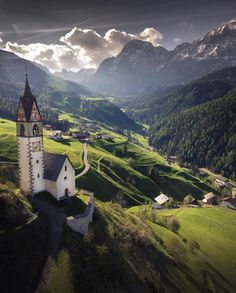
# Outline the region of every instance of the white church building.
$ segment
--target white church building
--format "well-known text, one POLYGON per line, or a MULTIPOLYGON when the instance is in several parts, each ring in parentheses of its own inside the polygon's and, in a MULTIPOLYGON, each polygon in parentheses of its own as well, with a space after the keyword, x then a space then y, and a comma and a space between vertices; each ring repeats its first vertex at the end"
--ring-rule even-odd
POLYGON ((26 74, 26 81, 24 93, 20 98, 19 104, 17 112, 16 125, 18 153, 20 189, 26 194, 36 194, 42 191, 47 191, 58 200, 61 200, 75 195, 75 171, 73 166, 69 159, 66 155, 49 153, 44 152, 43 137, 43 122, 35 96, 33 95, 29 86, 28 80, 26 74))

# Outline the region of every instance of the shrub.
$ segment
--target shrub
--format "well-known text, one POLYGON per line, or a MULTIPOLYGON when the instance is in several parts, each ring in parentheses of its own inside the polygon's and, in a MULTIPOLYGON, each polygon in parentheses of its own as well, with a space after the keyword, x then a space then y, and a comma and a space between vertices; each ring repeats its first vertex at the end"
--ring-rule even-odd
POLYGON ((184 204, 191 204, 191 203, 194 199, 194 197, 190 194, 188 195, 184 198, 184 204))

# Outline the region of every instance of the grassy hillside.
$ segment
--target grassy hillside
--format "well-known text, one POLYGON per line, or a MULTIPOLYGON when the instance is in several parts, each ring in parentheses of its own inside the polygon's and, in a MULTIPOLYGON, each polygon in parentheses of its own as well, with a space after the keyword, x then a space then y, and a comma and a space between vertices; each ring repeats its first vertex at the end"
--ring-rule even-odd
MULTIPOLYGON (((182 208, 174 210, 153 211, 150 207, 150 201, 161 191, 179 200, 190 193, 200 199, 203 193, 213 189, 207 183, 190 174, 189 170, 181 167, 177 164, 169 165, 164 157, 149 149, 145 138, 133 133, 128 138, 110 130, 101 128, 100 131, 107 131, 114 137, 113 141, 103 140, 91 142, 88 147, 88 158, 92 168, 87 174, 76 181, 77 188, 84 188, 95 192, 95 215, 89 234, 84 237, 65 228, 57 265, 53 267, 47 288, 47 292, 170 292, 234 292, 236 288, 234 274, 236 257, 234 247, 236 214, 230 210, 215 207, 203 208, 182 208)), ((44 220, 38 217, 27 225, 28 216, 24 212, 25 220, 10 233, 0 235, 1 247, 5 247, 0 257, 0 261, 8 275, 3 274, 2 287, 7 288, 8 276, 13 276, 11 286, 13 293, 17 282, 26 293, 32 285, 44 255, 47 231, 44 220), (29 282, 22 282, 26 277, 29 282), (22 263, 27 270, 21 268, 22 263), (14 256, 9 261, 9 255, 14 256), (33 266, 33 270, 27 271, 33 266)), ((69 136, 61 143, 47 139, 48 132, 44 131, 45 150, 60 153, 67 153, 76 168, 76 172, 82 171, 82 154, 83 144, 69 136)), ((16 161, 17 156, 16 151, 15 122, 0 118, 0 158, 4 161, 16 161)), ((66 113, 67 118, 77 124, 77 120, 66 113)), ((30 206, 26 206, 30 216, 34 215, 30 206)), ((16 217, 22 218, 22 213, 16 217)), ((27 202, 21 201, 24 206, 27 202)))
POLYGON ((11 292, 33 292, 38 281, 38 277, 42 264, 45 260, 48 242, 49 230, 49 224, 47 219, 40 214, 36 215, 33 211, 31 206, 25 198, 19 194, 17 194, 13 191, 9 191, 9 187, 0 184, 0 268, 0 291, 4 293, 11 292))
POLYGON ((48 292, 65 292, 66 289, 70 292, 147 292, 235 292, 236 284, 234 276, 236 255, 234 247, 235 239, 235 225, 236 213, 222 208, 201 208, 195 209, 183 208, 179 210, 170 210, 159 212, 153 211, 145 206, 140 206, 136 209, 132 208, 125 211, 118 205, 96 201, 96 212, 94 221, 91 227, 89 235, 83 237, 66 229, 57 265, 52 271, 48 287, 48 292), (177 226, 172 223, 178 224, 177 231, 172 228, 177 226), (58 284, 58 279, 63 281, 58 284))
MULTIPOLYGON (((211 187, 189 173, 187 169, 181 168, 177 165, 169 165, 164 158, 155 152, 151 151, 146 145, 146 141, 142 139, 135 144, 127 140, 125 136, 110 131, 114 138, 112 142, 104 140, 92 142, 89 146, 88 158, 91 165, 91 169, 86 176, 79 178, 76 183, 78 188, 84 188, 95 192, 97 197, 102 200, 108 201, 112 199, 114 202, 118 202, 125 206, 132 204, 143 204, 152 199, 162 191, 178 200, 182 200, 189 192, 199 199, 206 192, 213 189, 211 187), (155 176, 151 175, 155 172, 155 176)), ((76 172, 80 172, 82 168, 82 153, 83 145, 77 140, 69 137, 61 143, 47 139, 47 131, 44 131, 44 138, 45 150, 50 152, 63 153, 67 153, 76 168, 76 172)), ((5 161, 16 161, 17 157, 16 148, 15 127, 15 123, 7 120, 1 119, 0 139, 1 143, 0 158, 5 161)), ((136 139, 141 136, 133 135, 136 139)))

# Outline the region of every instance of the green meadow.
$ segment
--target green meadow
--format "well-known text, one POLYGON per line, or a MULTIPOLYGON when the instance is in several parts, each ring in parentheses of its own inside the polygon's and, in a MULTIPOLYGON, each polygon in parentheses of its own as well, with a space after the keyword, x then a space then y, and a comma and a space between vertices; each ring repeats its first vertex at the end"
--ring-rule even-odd
MULTIPOLYGON (((201 198, 204 193, 213 189, 198 178, 191 175, 187 169, 181 168, 176 164, 170 166, 167 162, 165 158, 148 148, 146 139, 138 134, 133 134, 135 142, 129 142, 126 137, 122 135, 101 127, 101 131, 105 131, 114 137, 112 141, 106 140, 95 140, 88 144, 88 157, 91 168, 89 172, 83 177, 78 178, 76 182, 78 188, 88 189, 96 193, 97 198, 106 201, 122 202, 125 206, 141 204, 147 203, 161 192, 161 191, 174 198, 181 201, 184 197, 190 193, 197 198, 201 198), (157 174, 156 178, 150 178, 150 168, 153 168, 157 174)), ((56 142, 47 138, 49 131, 44 130, 44 147, 46 152, 62 153, 67 154, 74 165, 78 174, 83 168, 82 156, 83 148, 83 144, 77 140, 71 137, 67 137, 61 142, 56 142)), ((4 119, 0 119, 0 157, 2 161, 17 161, 17 153, 15 131, 15 123, 4 119)), ((71 119, 74 124, 78 122, 68 114, 64 114, 63 118, 71 119)))
POLYGON ((236 216, 235 212, 220 207, 184 208, 173 210, 154 211, 147 205, 141 205, 125 210, 118 205, 109 202, 105 203, 96 199, 95 204, 96 209, 95 218, 88 236, 83 237, 66 229, 62 243, 62 248, 55 268, 52 272, 48 286, 48 292, 53 292, 52 288, 58 292, 65 292, 66 288, 70 288, 71 292, 77 292, 77 290, 93 292, 111 292, 115 288, 119 288, 120 292, 228 292, 235 292, 236 288, 235 274, 236 258, 235 245, 236 239, 235 228, 236 216), (57 279, 66 280, 59 287, 57 279), (82 262, 86 267, 79 266, 82 262))

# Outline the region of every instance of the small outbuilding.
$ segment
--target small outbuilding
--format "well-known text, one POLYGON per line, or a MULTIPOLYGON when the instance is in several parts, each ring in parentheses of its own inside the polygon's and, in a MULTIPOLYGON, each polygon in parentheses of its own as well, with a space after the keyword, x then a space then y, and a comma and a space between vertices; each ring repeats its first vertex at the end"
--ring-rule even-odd
POLYGON ((232 197, 228 197, 224 198, 221 200, 221 204, 225 206, 234 210, 236 210, 236 197, 234 196, 232 197))
POLYGON ((155 198, 155 202, 160 206, 163 206, 165 202, 166 203, 169 199, 170 198, 166 195, 162 193, 160 193, 160 195, 155 198))
POLYGON ((218 196, 213 193, 214 192, 210 192, 204 195, 203 203, 208 204, 219 204, 219 200, 218 196))

